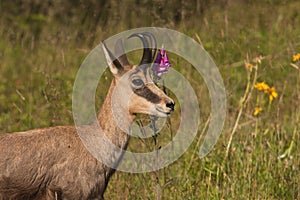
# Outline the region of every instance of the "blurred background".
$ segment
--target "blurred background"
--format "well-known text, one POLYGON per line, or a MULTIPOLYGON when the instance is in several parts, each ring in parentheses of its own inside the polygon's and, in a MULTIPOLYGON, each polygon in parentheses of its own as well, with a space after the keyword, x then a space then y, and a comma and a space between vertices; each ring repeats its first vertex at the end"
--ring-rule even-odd
MULTIPOLYGON (((296 56, 300 51, 300 0, 193 0, 189 1, 177 0, 162 1, 112 0, 63 0, 52 1, 24 0, 16 1, 0 0, 0 133, 19 131, 42 127, 73 124, 72 111, 72 89, 77 70, 87 54, 103 40, 122 31, 138 27, 153 26, 169 28, 182 32, 200 43, 212 57, 219 68, 225 84, 227 96, 227 118, 223 132, 214 150, 205 158, 200 160, 197 154, 205 133, 206 123, 209 119, 210 105, 209 95, 203 80, 195 75, 195 69, 186 61, 175 55, 169 56, 174 68, 182 73, 191 83, 199 99, 201 114, 201 122, 197 137, 187 152, 173 164, 157 172, 142 174, 131 174, 118 172, 114 175, 105 195, 106 199, 300 199, 300 153, 299 143, 300 121, 300 63, 296 56), (270 87, 268 91, 260 90, 253 86, 264 81, 270 87)), ((165 145, 173 137, 180 122, 179 113, 175 112, 171 117, 167 126, 158 137, 158 145, 165 145)), ((154 150, 158 147, 151 138, 144 142, 133 138, 129 148, 133 151, 154 150)), ((112 77, 107 71, 100 81, 96 108, 101 106, 112 77)), ((132 56, 132 60, 137 62, 140 57, 132 56)))

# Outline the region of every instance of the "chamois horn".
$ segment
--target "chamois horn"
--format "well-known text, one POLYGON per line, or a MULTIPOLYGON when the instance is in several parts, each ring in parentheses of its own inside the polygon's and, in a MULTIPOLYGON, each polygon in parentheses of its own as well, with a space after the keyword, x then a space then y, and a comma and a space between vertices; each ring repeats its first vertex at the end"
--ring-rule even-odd
POLYGON ((152 52, 149 46, 149 42, 147 40, 147 38, 146 38, 144 33, 137 33, 130 35, 128 38, 136 37, 140 38, 143 44, 143 55, 141 60, 139 64, 140 65, 148 64, 152 62, 152 52))
POLYGON ((157 49, 157 42, 155 37, 152 33, 148 32, 143 32, 145 33, 141 33, 144 35, 148 37, 149 37, 152 48, 152 63, 153 61, 154 60, 157 49))

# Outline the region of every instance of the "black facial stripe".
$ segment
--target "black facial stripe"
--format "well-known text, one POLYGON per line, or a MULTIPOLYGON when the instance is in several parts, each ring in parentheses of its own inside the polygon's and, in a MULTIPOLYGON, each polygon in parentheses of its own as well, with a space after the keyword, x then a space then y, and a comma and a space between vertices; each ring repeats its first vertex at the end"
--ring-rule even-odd
POLYGON ((133 90, 135 94, 137 94, 139 96, 143 97, 149 101, 153 103, 159 103, 161 99, 160 98, 159 96, 154 93, 146 86, 144 87, 143 87, 139 89, 135 89, 133 90))

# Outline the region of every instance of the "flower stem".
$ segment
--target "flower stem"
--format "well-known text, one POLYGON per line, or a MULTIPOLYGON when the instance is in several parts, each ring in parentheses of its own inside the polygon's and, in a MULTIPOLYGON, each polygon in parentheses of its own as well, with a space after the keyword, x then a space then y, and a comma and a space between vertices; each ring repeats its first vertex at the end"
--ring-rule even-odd
POLYGON ((257 77, 257 70, 258 66, 254 67, 254 74, 252 82, 251 81, 251 77, 252 71, 248 70, 247 73, 247 84, 246 89, 243 96, 240 101, 240 104, 238 114, 234 125, 230 135, 229 142, 228 142, 225 154, 224 161, 228 158, 229 150, 230 150, 233 138, 234 135, 238 127, 239 123, 241 117, 245 106, 249 100, 250 99, 254 84, 256 83, 257 77))

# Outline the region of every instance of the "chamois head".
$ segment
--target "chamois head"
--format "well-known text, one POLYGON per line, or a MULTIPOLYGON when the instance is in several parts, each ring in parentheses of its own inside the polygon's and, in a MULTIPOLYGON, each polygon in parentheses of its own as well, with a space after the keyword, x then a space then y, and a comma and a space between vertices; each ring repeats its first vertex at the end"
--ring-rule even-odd
POLYGON ((102 46, 110 69, 115 78, 112 82, 116 85, 114 93, 116 94, 113 98, 118 100, 118 106, 133 116, 138 113, 152 115, 160 117, 167 117, 174 109, 174 101, 155 85, 151 77, 151 66, 152 66, 156 51, 156 41, 154 37, 151 33, 132 34, 129 38, 134 37, 140 38, 143 44, 143 55, 139 65, 130 65, 126 55, 124 52, 122 41, 120 38, 115 45, 115 52, 120 55, 117 59, 110 50, 106 46, 103 42, 102 46), (150 49, 149 40, 154 47, 150 49))

